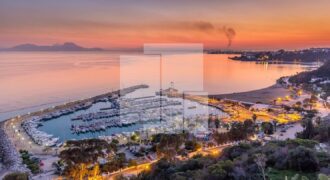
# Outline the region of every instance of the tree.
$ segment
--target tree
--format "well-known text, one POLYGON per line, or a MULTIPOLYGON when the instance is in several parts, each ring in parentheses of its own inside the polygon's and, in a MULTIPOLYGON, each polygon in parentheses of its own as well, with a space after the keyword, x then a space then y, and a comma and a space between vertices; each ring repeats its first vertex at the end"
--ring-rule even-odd
POLYGON ((231 173, 233 170, 234 165, 232 161, 228 160, 224 161, 220 161, 217 163, 213 165, 212 165, 208 168, 210 179, 217 179, 221 180, 232 179, 231 174, 231 173))
POLYGON ((265 134, 269 134, 269 135, 274 133, 274 131, 273 124, 269 122, 263 122, 261 125, 262 129, 265 134))
POLYGON ((249 119, 248 119, 246 120, 245 120, 243 124, 244 124, 244 134, 245 132, 247 136, 250 136, 255 134, 255 122, 249 119))
POLYGON ((192 140, 191 141, 189 140, 185 142, 185 148, 186 150, 195 151, 199 149, 200 147, 201 149, 201 145, 196 141, 192 140))
POLYGON ((218 129, 220 125, 220 121, 217 117, 217 119, 215 119, 215 125, 216 129, 218 129))
POLYGON ((160 140, 160 142, 158 143, 156 148, 157 154, 159 157, 163 157, 168 160, 170 160, 170 161, 174 159, 180 146, 183 144, 183 135, 181 134, 162 134, 160 140))
POLYGON ((218 144, 224 144, 228 142, 229 141, 229 137, 228 134, 230 133, 217 133, 213 134, 213 136, 215 140, 217 143, 218 144))
POLYGON ((315 133, 314 126, 311 118, 307 118, 309 119, 306 119, 304 130, 300 133, 297 134, 297 137, 304 139, 312 139, 314 137, 315 133))
POLYGON ((254 122, 255 124, 257 117, 257 115, 255 114, 253 114, 252 119, 254 122))
POLYGON ((125 153, 117 153, 116 155, 111 157, 108 161, 108 162, 102 165, 101 168, 103 172, 112 172, 124 167, 126 162, 127 162, 125 153))
POLYGON ((88 175, 88 171, 87 166, 92 165, 96 163, 99 157, 105 157, 112 151, 111 147, 105 140, 97 139, 85 139, 87 140, 71 141, 66 142, 66 149, 60 152, 59 156, 61 160, 65 164, 64 171, 65 175, 74 179, 79 179, 84 178, 88 175))
POLYGON ((289 164, 289 168, 290 168, 297 171, 310 172, 314 172, 318 170, 319 168, 319 162, 314 152, 307 148, 302 146, 298 146, 298 147, 289 151, 288 160, 289 164))
POLYGON ((212 127, 211 126, 212 119, 209 117, 208 120, 208 128, 212 127))
POLYGON ((262 175, 263 179, 264 180, 266 180, 265 169, 266 165, 266 161, 267 159, 264 154, 256 154, 255 161, 262 175))
POLYGON ((233 122, 231 128, 229 132, 229 136, 230 140, 236 141, 239 140, 246 139, 247 137, 246 132, 245 134, 245 129, 243 124, 238 122, 234 122, 234 124, 233 122))
POLYGON ((303 106, 306 108, 308 108, 308 106, 311 111, 313 106, 313 100, 311 98, 307 98, 303 100, 304 104, 303 106))

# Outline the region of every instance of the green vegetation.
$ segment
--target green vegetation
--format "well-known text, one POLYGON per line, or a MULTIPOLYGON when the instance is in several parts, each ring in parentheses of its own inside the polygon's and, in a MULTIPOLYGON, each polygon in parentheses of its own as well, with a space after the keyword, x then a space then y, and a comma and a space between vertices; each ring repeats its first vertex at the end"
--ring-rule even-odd
MULTIPOLYGON (((107 158, 109 159, 113 157, 113 155, 117 148, 114 148, 115 142, 108 144, 105 140, 97 139, 85 139, 87 140, 71 141, 67 141, 65 145, 65 150, 61 151, 59 157, 61 158, 57 165, 59 170, 64 170, 58 173, 63 174, 67 177, 74 179, 79 179, 83 178, 88 177, 91 172, 94 172, 93 175, 94 176, 99 174, 98 158, 107 158)), ((110 169, 109 167, 104 169, 110 169)))
POLYGON ((229 131, 225 133, 215 133, 213 136, 215 140, 218 144, 223 144, 234 141, 244 140, 251 136, 255 134, 256 130, 256 126, 254 122, 251 120, 247 120, 243 122, 245 123, 236 122, 232 123, 229 131))
POLYGON ((316 178, 315 174, 311 173, 295 172, 297 171, 282 170, 270 169, 268 173, 268 175, 269 179, 274 180, 285 180, 287 178, 289 180, 295 180, 296 177, 297 179, 298 180, 304 180, 302 179, 311 180, 316 179, 316 178), (309 179, 306 179, 307 178, 309 179))
POLYGON ((320 153, 315 150, 316 141, 314 141, 303 139, 294 139, 296 140, 278 141, 271 141, 263 145, 257 142, 253 143, 244 143, 231 147, 225 149, 220 157, 202 156, 196 156, 186 161, 170 161, 163 159, 154 165, 150 171, 142 173, 138 176, 130 179, 142 179, 147 180, 156 179, 160 180, 179 179, 208 179, 212 180, 249 179, 275 179, 285 179, 286 176, 289 179, 316 179, 321 169, 328 172, 330 169, 329 165, 330 153, 320 153))
POLYGON ((15 172, 15 173, 8 174, 2 179, 5 180, 28 180, 28 174, 26 173, 15 172))
POLYGON ((97 178, 95 177, 101 178, 101 173, 113 172, 125 167, 130 166, 134 166, 138 163, 134 160, 127 160, 125 153, 118 153, 117 151, 119 142, 116 140, 114 140, 110 143, 100 139, 85 139, 87 140, 69 141, 65 142, 65 150, 61 151, 59 155, 60 159, 55 165, 58 171, 58 174, 63 175, 69 179, 78 179, 97 178))
POLYGON ((307 72, 303 72, 291 77, 289 80, 292 83, 297 85, 302 84, 304 88, 308 90, 316 93, 320 93, 322 98, 326 99, 326 98, 330 96, 330 83, 322 83, 322 81, 326 80, 330 80, 330 61, 326 61, 323 66, 322 66, 316 70, 307 72), (314 87, 316 86, 322 89, 321 93, 316 91, 314 87), (312 78, 319 78, 319 80, 314 81, 316 82, 311 82, 312 78))
MULTIPOLYGON (((122 168, 126 167, 127 163, 127 161, 125 153, 117 153, 117 154, 111 157, 111 159, 109 159, 109 161, 102 165, 101 166, 101 171, 104 172, 111 172, 116 171, 122 168)), ((130 165, 132 165, 131 163, 130 165)))
POLYGON ((154 144, 157 154, 158 157, 162 157, 170 161, 174 160, 180 149, 180 148, 184 143, 184 139, 187 139, 187 134, 157 134, 152 137, 152 143, 154 144))
POLYGON ((35 158, 31 157, 31 156, 28 151, 24 150, 20 150, 19 152, 20 152, 22 160, 23 160, 23 164, 24 164, 30 169, 33 174, 39 173, 40 171, 40 160, 37 158, 35 158))
POLYGON ((185 142, 185 149, 189 151, 196 151, 202 147, 202 145, 195 140, 189 140, 185 142))
POLYGON ((297 132, 297 137, 303 139, 312 139, 321 142, 326 143, 330 143, 330 121, 329 119, 319 120, 317 120, 314 124, 311 118, 307 118, 303 120, 303 123, 304 129, 302 132, 298 133, 297 132))
POLYGON ((328 176, 324 174, 319 174, 318 176, 318 180, 329 180, 330 178, 330 176, 328 176))
POLYGON ((273 124, 269 122, 262 122, 261 127, 264 133, 270 135, 274 133, 275 129, 273 124))
POLYGON ((309 83, 310 82, 312 78, 330 78, 330 61, 326 61, 323 66, 315 70, 306 72, 303 72, 291 77, 289 80, 291 82, 297 84, 309 83))

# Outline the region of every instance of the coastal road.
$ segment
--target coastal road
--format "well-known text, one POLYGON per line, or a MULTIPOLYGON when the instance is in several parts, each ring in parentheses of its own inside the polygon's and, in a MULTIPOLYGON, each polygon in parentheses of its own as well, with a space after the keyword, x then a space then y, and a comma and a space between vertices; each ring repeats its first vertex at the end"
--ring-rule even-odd
MULTIPOLYGON (((156 163, 160 159, 157 159, 146 163, 140 164, 134 167, 131 167, 127 168, 114 172, 111 173, 105 176, 106 178, 111 180, 116 178, 115 177, 120 175, 127 176, 137 175, 143 171, 148 171, 150 170, 152 165, 156 163)), ((188 154, 188 158, 192 158, 194 155, 201 154, 204 156, 208 155, 215 156, 219 156, 223 149, 232 145, 233 144, 225 144, 227 145, 218 146, 210 148, 204 148, 200 150, 193 152, 192 152, 188 154)), ((179 159, 183 159, 182 157, 178 156, 179 159)))

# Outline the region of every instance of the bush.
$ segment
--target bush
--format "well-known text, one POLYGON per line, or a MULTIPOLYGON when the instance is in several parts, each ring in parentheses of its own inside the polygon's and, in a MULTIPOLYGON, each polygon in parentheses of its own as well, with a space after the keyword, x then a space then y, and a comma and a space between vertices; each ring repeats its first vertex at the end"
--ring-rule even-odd
POLYGON ((289 164, 289 168, 294 170, 308 172, 314 172, 318 170, 319 168, 319 161, 316 156, 315 153, 305 147, 301 146, 298 147, 290 151, 289 152, 288 160, 289 164))
POLYGON ((231 179, 231 172, 233 171, 234 165, 232 161, 228 160, 226 161, 221 161, 213 165, 208 168, 210 174, 210 179, 223 179, 223 180, 227 179, 231 179))
POLYGON ((299 146, 303 146, 309 148, 314 148, 316 144, 319 144, 315 141, 306 139, 302 139, 296 138, 298 139, 291 139, 287 140, 287 144, 290 145, 299 146))
POLYGON ((270 168, 267 174, 269 179, 274 180, 284 180, 286 179, 291 180, 294 178, 292 177, 297 177, 299 175, 300 179, 299 177, 298 180, 303 180, 302 177, 306 177, 310 180, 314 180, 317 179, 314 173, 306 173, 294 171, 288 170, 278 170, 270 168))
POLYGON ((37 158, 31 158, 31 156, 28 151, 24 150, 20 150, 19 152, 20 152, 22 160, 23 160, 23 164, 24 164, 30 169, 33 174, 35 174, 39 172, 40 172, 39 161, 39 159, 37 158))
POLYGON ((185 144, 185 149, 189 151, 195 151, 199 149, 200 147, 201 149, 201 145, 196 141, 186 141, 185 144))
POLYGON ((28 175, 27 173, 23 173, 18 172, 14 173, 8 174, 2 179, 5 180, 28 180, 28 175))

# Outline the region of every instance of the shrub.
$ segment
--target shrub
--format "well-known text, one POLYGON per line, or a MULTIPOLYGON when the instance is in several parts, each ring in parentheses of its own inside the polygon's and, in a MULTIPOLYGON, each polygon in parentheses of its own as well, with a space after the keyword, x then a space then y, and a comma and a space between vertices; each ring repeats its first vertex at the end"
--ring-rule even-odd
POLYGON ((26 173, 15 172, 15 173, 8 174, 2 179, 5 180, 28 180, 28 174, 26 173))
POLYGON ((319 168, 319 162, 315 154, 311 150, 306 148, 307 147, 300 146, 290 151, 289 152, 288 160, 289 164, 289 168, 293 169, 293 170, 310 172, 314 172, 318 170, 319 168))

